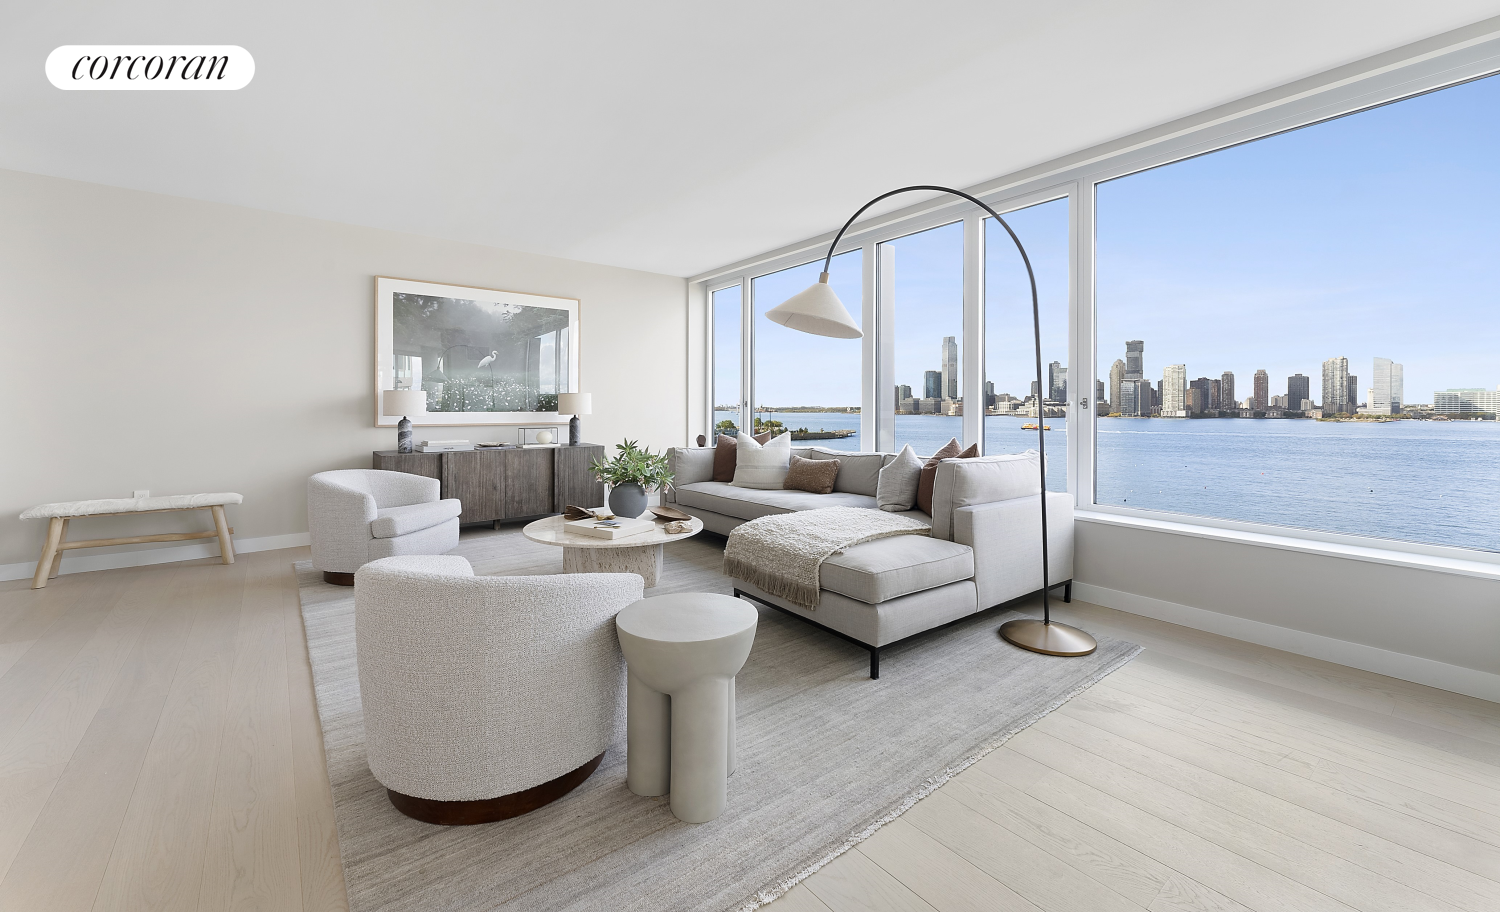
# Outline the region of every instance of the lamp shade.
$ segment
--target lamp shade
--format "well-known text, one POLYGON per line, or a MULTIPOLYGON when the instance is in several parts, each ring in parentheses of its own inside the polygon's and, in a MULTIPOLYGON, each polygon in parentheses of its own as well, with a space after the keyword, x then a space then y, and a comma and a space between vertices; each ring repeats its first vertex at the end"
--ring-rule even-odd
POLYGON ((558 393, 558 414, 583 415, 591 414, 591 393, 558 393))
POLYGON ((828 273, 821 273, 818 282, 767 312, 766 317, 776 323, 798 331, 830 337, 851 339, 862 337, 862 332, 828 283, 828 273))
POLYGON ((402 390, 386 390, 382 392, 382 407, 381 412, 383 416, 407 416, 426 413, 426 392, 419 389, 404 389, 402 390))

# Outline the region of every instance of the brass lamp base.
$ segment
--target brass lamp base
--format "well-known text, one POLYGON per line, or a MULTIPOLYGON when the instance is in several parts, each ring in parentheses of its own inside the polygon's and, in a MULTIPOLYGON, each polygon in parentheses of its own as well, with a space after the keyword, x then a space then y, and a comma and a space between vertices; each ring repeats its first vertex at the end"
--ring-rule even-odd
POLYGON ((1097 643, 1091 635, 1074 627, 1056 622, 1049 624, 1034 618, 1019 618, 1007 622, 999 628, 999 634, 1008 642, 1023 649, 1052 656, 1074 657, 1092 654, 1097 648, 1097 643))

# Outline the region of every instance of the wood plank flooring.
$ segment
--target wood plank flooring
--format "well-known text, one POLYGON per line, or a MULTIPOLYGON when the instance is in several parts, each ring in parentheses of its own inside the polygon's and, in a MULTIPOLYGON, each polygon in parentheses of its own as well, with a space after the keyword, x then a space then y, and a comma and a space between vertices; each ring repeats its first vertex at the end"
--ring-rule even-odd
MULTIPOLYGON (((1500 705, 1076 602, 1058 611, 1069 622, 1145 645, 1140 658, 1012 740, 774 903, 778 912, 849 912, 873 910, 1064 912, 1254 910, 1491 912, 1500 908, 1500 705)), ((306 557, 306 548, 243 555, 230 567, 213 560, 63 576, 36 592, 24 581, 0 583, 0 911, 341 910, 347 906, 292 562, 306 557)))

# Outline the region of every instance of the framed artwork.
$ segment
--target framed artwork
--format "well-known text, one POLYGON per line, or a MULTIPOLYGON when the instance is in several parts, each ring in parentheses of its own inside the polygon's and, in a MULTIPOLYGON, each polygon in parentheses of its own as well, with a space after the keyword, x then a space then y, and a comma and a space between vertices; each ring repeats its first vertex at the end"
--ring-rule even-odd
POLYGON ((394 427, 401 417, 380 415, 380 392, 391 389, 421 389, 426 393, 427 415, 411 417, 415 425, 453 425, 538 424, 557 420, 557 393, 577 391, 579 300, 382 277, 376 277, 376 425, 394 427))

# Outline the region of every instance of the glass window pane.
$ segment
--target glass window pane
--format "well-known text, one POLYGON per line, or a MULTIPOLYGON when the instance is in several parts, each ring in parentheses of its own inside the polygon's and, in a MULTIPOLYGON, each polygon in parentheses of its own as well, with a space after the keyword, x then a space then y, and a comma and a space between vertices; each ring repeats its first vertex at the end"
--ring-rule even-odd
POLYGON ((893 277, 895 411, 894 425, 896 449, 908 444, 921 456, 929 456, 955 437, 964 445, 962 422, 963 272, 963 222, 958 222, 881 243, 882 273, 893 277))
POLYGON ((1500 275, 1500 78, 1490 77, 1107 182, 1097 189, 1097 370, 1106 377, 1117 368, 1123 384, 1117 416, 1098 419, 1096 502, 1411 541, 1500 551, 1500 423, 1500 323, 1493 315, 1500 275))
MULTIPOLYGON (((985 349, 984 412, 985 454, 990 455, 1016 453, 1038 448, 1035 345, 1030 285, 1023 260, 1010 236, 991 217, 985 220, 985 349)), ((1024 245, 1036 276, 1040 312, 1043 370, 1043 432, 1046 446, 1048 491, 1066 491, 1068 431, 1065 408, 1070 390, 1077 399, 1086 393, 1069 389, 1067 347, 1069 289, 1069 206, 1063 198, 1005 214, 1005 218, 1024 245)))
POLYGON ((715 431, 709 445, 715 444, 719 433, 736 434, 740 423, 742 346, 742 286, 736 285, 714 291, 712 296, 713 356, 712 396, 715 431))
MULTIPOLYGON (((755 316, 754 328, 756 429, 791 430, 795 443, 857 452, 860 448, 861 367, 862 347, 860 339, 839 339, 809 334, 784 327, 766 318, 765 313, 816 282, 823 268, 821 260, 752 279, 752 288, 755 316)), ((862 321, 862 250, 852 250, 834 257, 830 265, 830 285, 858 325, 862 321)))

